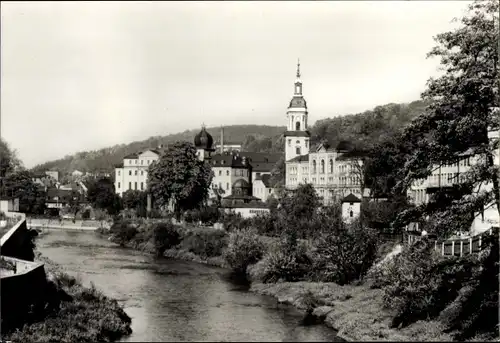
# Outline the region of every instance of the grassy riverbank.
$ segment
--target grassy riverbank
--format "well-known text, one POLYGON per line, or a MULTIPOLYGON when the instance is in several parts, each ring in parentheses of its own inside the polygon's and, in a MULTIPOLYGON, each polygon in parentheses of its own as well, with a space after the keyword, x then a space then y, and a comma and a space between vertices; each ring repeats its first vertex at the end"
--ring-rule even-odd
POLYGON ((15 342, 107 342, 116 340, 131 333, 131 319, 124 311, 117 301, 106 296, 92 285, 90 288, 82 285, 80 281, 65 273, 62 268, 50 260, 38 254, 37 259, 45 264, 45 268, 51 292, 47 297, 44 313, 33 313, 27 320, 23 327, 11 332, 3 333, 2 340, 9 340, 15 342))

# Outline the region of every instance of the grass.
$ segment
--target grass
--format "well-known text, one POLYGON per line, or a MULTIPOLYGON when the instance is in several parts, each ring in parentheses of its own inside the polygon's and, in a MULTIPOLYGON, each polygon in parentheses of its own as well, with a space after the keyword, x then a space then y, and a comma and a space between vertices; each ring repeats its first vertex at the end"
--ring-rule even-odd
POLYGON ((131 319, 124 311, 117 301, 106 296, 92 285, 90 288, 83 286, 80 281, 63 272, 61 268, 48 259, 38 255, 37 259, 45 263, 45 267, 48 277, 54 284, 61 301, 59 308, 50 313, 42 320, 26 324, 21 328, 4 335, 1 340, 9 340, 19 342, 111 342, 131 333, 131 319))
POLYGON ((325 324, 337 330, 340 337, 350 341, 378 341, 383 340, 388 341, 451 341, 451 335, 442 333, 443 327, 438 321, 421 321, 402 329, 390 329, 389 325, 392 318, 391 313, 382 307, 382 291, 378 289, 371 289, 366 285, 350 285, 340 286, 334 283, 298 282, 285 282, 273 284, 253 284, 250 289, 258 293, 275 297, 278 301, 290 304, 300 309, 306 309, 307 305, 304 301, 306 294, 310 292, 319 306, 327 306, 332 307, 325 318, 325 324))

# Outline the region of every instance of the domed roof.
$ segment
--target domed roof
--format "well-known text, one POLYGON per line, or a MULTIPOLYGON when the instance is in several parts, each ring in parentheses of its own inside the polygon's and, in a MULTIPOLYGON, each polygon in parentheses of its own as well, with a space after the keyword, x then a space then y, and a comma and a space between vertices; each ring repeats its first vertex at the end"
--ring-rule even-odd
POLYGON ((247 188, 249 187, 249 183, 245 180, 243 179, 239 179, 233 183, 233 188, 247 188))
POLYGON ((212 149, 213 142, 213 138, 212 137, 206 130, 204 126, 203 126, 200 132, 195 136, 194 141, 195 148, 208 150, 212 149))
POLYGON ((307 107, 305 99, 301 96, 294 96, 290 102, 289 108, 307 108, 307 107))

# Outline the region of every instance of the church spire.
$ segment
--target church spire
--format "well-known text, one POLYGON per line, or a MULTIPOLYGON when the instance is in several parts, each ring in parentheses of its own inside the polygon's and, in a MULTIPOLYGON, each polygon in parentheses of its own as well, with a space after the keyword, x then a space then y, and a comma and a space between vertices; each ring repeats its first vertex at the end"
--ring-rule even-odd
POLYGON ((295 83, 295 87, 294 96, 302 96, 302 82, 300 79, 301 75, 300 70, 300 61, 298 58, 297 66, 296 79, 295 83))
POLYGON ((296 76, 298 78, 300 78, 301 74, 300 76, 300 59, 298 59, 297 67, 297 71, 296 76))

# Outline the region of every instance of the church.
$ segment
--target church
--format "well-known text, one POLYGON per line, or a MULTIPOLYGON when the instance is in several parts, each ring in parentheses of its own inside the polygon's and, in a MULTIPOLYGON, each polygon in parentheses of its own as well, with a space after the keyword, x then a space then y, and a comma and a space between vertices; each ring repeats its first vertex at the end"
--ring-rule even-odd
POLYGON ((307 104, 303 94, 303 89, 300 70, 300 63, 298 63, 293 97, 290 102, 286 113, 287 127, 285 134, 285 142, 286 188, 290 190, 296 189, 300 184, 311 183, 325 206, 339 201, 351 194, 359 200, 362 198, 362 162, 360 158, 350 157, 346 154, 349 150, 347 144, 341 142, 337 147, 333 148, 324 143, 311 150, 310 141, 310 133, 308 129, 308 113, 307 104))

